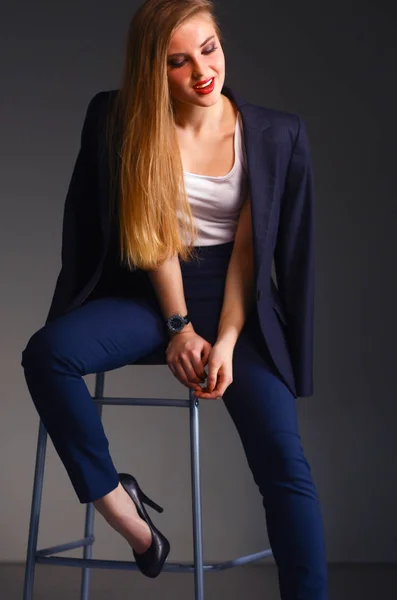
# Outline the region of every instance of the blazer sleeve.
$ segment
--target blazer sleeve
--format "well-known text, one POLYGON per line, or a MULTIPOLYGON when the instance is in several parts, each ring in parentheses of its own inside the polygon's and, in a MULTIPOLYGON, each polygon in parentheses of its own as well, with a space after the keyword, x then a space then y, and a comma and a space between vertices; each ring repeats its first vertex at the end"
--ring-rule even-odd
POLYGON ((286 335, 295 377, 297 396, 312 396, 314 391, 313 378, 314 330, 314 230, 314 185, 310 149, 305 125, 300 115, 295 115, 298 119, 298 126, 288 168, 285 187, 281 202, 279 226, 274 255, 274 260, 279 294, 287 316, 286 335))
POLYGON ((59 314, 68 305, 90 268, 94 253, 98 245, 99 225, 99 213, 97 204, 98 192, 97 157, 96 104, 99 93, 90 100, 87 108, 80 137, 80 145, 77 157, 75 162, 64 205, 62 231, 61 268, 56 284, 49 311, 46 319, 46 323, 59 314))

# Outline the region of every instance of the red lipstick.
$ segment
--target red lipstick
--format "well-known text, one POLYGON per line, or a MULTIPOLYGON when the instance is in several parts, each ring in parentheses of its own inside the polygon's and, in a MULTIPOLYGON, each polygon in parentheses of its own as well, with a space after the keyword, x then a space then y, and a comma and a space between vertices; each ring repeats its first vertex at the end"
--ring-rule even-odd
POLYGON ((214 90, 215 84, 215 78, 210 78, 210 79, 199 81, 193 88, 197 93, 202 94, 206 94, 210 93, 214 90), (199 86, 205 85, 206 86, 204 87, 196 87, 199 86), (209 85, 206 85, 205 84, 208 84, 210 81, 209 85))

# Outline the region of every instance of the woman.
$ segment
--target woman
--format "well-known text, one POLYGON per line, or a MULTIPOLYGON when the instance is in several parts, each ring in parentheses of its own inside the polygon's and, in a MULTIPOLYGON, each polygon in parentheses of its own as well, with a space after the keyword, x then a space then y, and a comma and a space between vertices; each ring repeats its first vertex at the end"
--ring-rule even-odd
POLYGON ((312 395, 313 212, 310 161, 304 126, 299 116, 250 105, 224 85, 225 65, 220 32, 210 0, 147 0, 134 15, 130 28, 121 90, 98 93, 89 104, 82 132, 81 145, 65 204, 62 255, 62 266, 46 324, 30 338, 22 359, 27 384, 38 412, 67 471, 80 502, 92 502, 109 524, 129 542, 140 570, 150 578, 159 575, 170 548, 169 542, 150 521, 142 502, 162 510, 142 492, 133 475, 118 473, 112 462, 102 424, 82 376, 132 364, 158 351, 177 379, 204 399, 222 398, 240 436, 247 459, 263 499, 269 537, 278 570, 282 599, 326 599, 326 564, 320 505, 298 432, 295 397, 312 395), (272 284, 270 272, 273 249, 279 290, 272 284))

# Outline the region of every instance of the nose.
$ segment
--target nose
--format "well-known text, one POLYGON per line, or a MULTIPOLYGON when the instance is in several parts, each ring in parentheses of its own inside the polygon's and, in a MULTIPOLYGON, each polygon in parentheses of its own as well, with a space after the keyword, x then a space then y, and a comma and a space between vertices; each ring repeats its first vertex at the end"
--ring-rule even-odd
POLYGON ((192 74, 194 79, 198 81, 204 78, 205 70, 205 69, 201 64, 200 60, 198 59, 193 59, 192 62, 192 74))

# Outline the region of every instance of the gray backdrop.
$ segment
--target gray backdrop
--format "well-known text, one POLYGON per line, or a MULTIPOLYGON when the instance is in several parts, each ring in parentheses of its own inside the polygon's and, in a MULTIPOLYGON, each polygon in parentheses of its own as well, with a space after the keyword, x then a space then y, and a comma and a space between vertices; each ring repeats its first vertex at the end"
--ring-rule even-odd
MULTIPOLYGON (((396 471, 392 456, 396 454, 395 329, 395 158, 395 23, 390 3, 294 2, 218 0, 216 4, 226 39, 227 83, 251 102, 302 114, 311 140, 316 188, 316 317, 315 397, 297 400, 302 437, 322 503, 329 561, 396 561, 396 471)), ((118 87, 128 23, 137 2, 70 1, 66 2, 1 2, 1 191, 2 195, 1 242, 1 344, 0 561, 20 561, 25 557, 38 421, 20 366, 21 353, 31 335, 44 324, 60 263, 61 222, 65 195, 78 149, 83 116, 89 100, 97 91, 118 87)), ((118 470, 134 472, 148 494, 165 507, 165 514, 156 516, 156 524, 172 542, 170 560, 192 559, 188 412, 175 408, 116 407, 104 409, 105 427, 118 470)), ((262 505, 236 432, 221 402, 201 402, 204 539, 206 560, 221 560, 261 549, 268 544, 262 505)), ((48 455, 39 542, 42 547, 81 537, 84 513, 50 441, 48 455)), ((106 392, 112 395, 142 395, 186 398, 187 390, 173 376, 167 366, 125 368, 108 374, 106 392)), ((98 516, 94 557, 131 559, 129 546, 98 516)), ((92 392, 93 378, 86 378, 92 392)))

